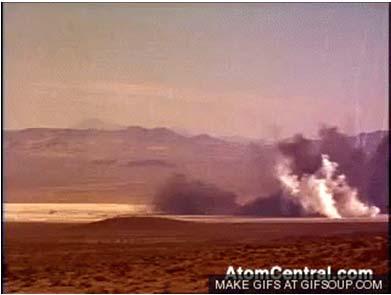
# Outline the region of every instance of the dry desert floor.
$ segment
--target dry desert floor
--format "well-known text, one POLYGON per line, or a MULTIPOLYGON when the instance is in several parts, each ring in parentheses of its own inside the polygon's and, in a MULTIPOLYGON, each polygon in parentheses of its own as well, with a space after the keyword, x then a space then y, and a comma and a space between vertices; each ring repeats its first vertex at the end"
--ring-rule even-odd
POLYGON ((8 222, 4 224, 4 256, 5 260, 4 292, 9 293, 191 293, 207 292, 208 275, 224 274, 229 265, 258 268, 279 265, 285 267, 325 267, 330 265, 334 268, 372 268, 376 274, 388 274, 387 237, 387 222, 309 223, 304 222, 232 223, 206 223, 183 221, 154 217, 122 217, 84 224, 24 223, 8 222))

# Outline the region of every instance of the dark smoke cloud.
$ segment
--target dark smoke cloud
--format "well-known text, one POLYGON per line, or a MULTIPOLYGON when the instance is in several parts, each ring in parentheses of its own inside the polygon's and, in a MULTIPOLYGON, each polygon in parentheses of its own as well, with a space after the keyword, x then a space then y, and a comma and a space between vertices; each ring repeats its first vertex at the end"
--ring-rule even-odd
POLYGON ((295 217, 304 215, 302 208, 298 205, 287 199, 283 197, 282 193, 281 191, 266 197, 261 197, 251 201, 240 207, 240 208, 237 212, 238 215, 260 216, 269 217, 295 217))
POLYGON ((321 155, 319 152, 319 150, 314 141, 307 139, 302 135, 298 134, 293 137, 293 138, 286 141, 279 142, 277 145, 281 153, 292 160, 292 172, 300 177, 304 174, 312 174, 320 168, 321 164, 321 155))
POLYGON ((211 184, 207 184, 199 181, 189 180, 183 175, 174 175, 164 186, 160 192, 156 196, 154 205, 157 211, 169 214, 187 214, 192 215, 217 214, 233 214, 237 211, 236 196, 234 193, 225 191, 211 184))
POLYGON ((320 129, 319 133, 320 139, 320 153, 324 154, 328 154, 333 161, 338 163, 338 171, 347 176, 350 185, 356 188, 362 198, 367 199, 368 197, 365 191, 366 182, 365 177, 365 169, 367 158, 362 146, 356 144, 347 135, 340 133, 336 127, 331 127, 327 128, 325 127, 320 129))
POLYGON ((367 195, 371 197, 372 202, 381 209, 382 212, 386 212, 389 205, 388 201, 389 199, 389 166, 390 162, 389 157, 389 135, 386 135, 381 142, 378 147, 373 156, 369 161, 368 166, 366 170, 368 173, 367 179, 368 179, 366 190, 367 188, 367 195))
POLYGON ((319 140, 310 140, 299 134, 288 140, 277 143, 278 148, 283 155, 291 159, 293 163, 293 173, 299 176, 306 174, 312 174, 321 167, 321 154, 328 154, 332 160, 338 163, 340 172, 348 176, 350 181, 353 186, 360 186, 363 176, 363 169, 366 163, 366 156, 364 151, 360 145, 355 146, 350 137, 338 131, 337 127, 322 127, 319 131, 319 140))
POLYGON ((340 132, 334 127, 324 127, 319 130, 319 139, 315 140, 308 139, 299 134, 288 140, 278 142, 274 147, 262 148, 255 145, 250 148, 248 169, 246 174, 246 168, 238 177, 246 177, 251 184, 259 180, 259 185, 254 193, 255 198, 241 206, 237 202, 238 198, 236 194, 220 188, 215 185, 189 179, 183 175, 175 175, 168 181, 157 194, 154 201, 155 209, 159 212, 170 214, 226 214, 264 216, 298 216, 309 215, 304 212, 299 204, 285 198, 275 173, 276 154, 280 154, 292 160, 292 172, 300 177, 305 174, 312 174, 318 170, 322 164, 321 154, 328 154, 331 160, 338 163, 338 173, 345 174, 349 185, 357 189, 360 200, 371 205, 378 206, 384 213, 388 204, 388 166, 389 158, 388 135, 384 138, 375 153, 369 154, 364 151, 364 147, 348 136, 340 132))
POLYGON ((282 197, 281 192, 275 194, 267 198, 258 198, 249 202, 242 206, 236 203, 237 196, 233 193, 225 191, 213 185, 194 180, 189 180, 185 175, 177 174, 167 181, 160 192, 156 195, 154 204, 157 211, 165 214, 204 215, 210 214, 211 215, 227 214, 232 215, 270 216, 300 216, 302 213, 300 207, 282 197))
POLYGON ((304 174, 312 174, 321 167, 321 154, 328 154, 331 160, 338 163, 338 172, 345 175, 350 186, 357 189, 360 200, 370 204, 378 206, 384 213, 388 194, 388 172, 387 167, 389 159, 388 142, 388 134, 382 141, 374 155, 365 153, 364 147, 360 141, 340 132, 337 127, 322 127, 319 131, 319 140, 308 140, 302 135, 297 135, 289 140, 280 142, 277 145, 282 155, 291 159, 293 172, 300 177, 304 174))

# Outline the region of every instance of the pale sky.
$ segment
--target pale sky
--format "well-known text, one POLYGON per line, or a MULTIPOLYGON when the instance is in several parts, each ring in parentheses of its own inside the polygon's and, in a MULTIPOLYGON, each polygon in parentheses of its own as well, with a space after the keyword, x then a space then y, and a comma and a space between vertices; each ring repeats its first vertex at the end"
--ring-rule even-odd
POLYGON ((86 119, 97 118, 110 123, 151 127, 162 126, 215 135, 238 135, 250 137, 263 137, 284 136, 299 132, 315 134, 320 124, 337 125, 349 133, 386 129, 388 124, 388 4, 321 3, 263 4, 114 4, 6 3, 3 7, 4 109, 5 127, 9 129, 36 127, 71 127, 86 119))

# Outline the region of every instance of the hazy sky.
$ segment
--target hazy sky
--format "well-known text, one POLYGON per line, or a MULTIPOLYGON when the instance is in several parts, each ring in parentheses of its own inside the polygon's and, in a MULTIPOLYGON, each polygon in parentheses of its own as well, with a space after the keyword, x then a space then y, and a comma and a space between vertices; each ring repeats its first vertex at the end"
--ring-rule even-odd
POLYGON ((47 127, 71 127, 86 119, 95 118, 122 125, 163 126, 221 135, 239 135, 253 137, 285 136, 297 132, 314 134, 321 123, 334 124, 351 133, 388 128, 388 4, 202 4, 49 4, 6 3, 3 11, 4 21, 4 112, 6 128, 47 127))

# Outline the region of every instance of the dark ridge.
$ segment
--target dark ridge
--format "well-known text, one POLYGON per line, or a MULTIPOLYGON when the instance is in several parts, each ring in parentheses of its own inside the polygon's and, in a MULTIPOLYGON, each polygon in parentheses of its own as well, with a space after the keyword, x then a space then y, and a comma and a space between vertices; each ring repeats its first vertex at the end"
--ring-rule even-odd
POLYGON ((161 230, 165 230, 169 229, 176 230, 179 228, 197 225, 193 222, 189 221, 176 220, 163 217, 140 217, 134 216, 132 217, 116 217, 81 225, 77 226, 78 228, 83 229, 110 230, 161 230))
POLYGON ((198 142, 203 143, 207 143, 205 144, 212 143, 210 144, 222 143, 226 143, 228 142, 222 139, 213 137, 207 134, 200 134, 198 135, 193 136, 190 138, 198 142))

